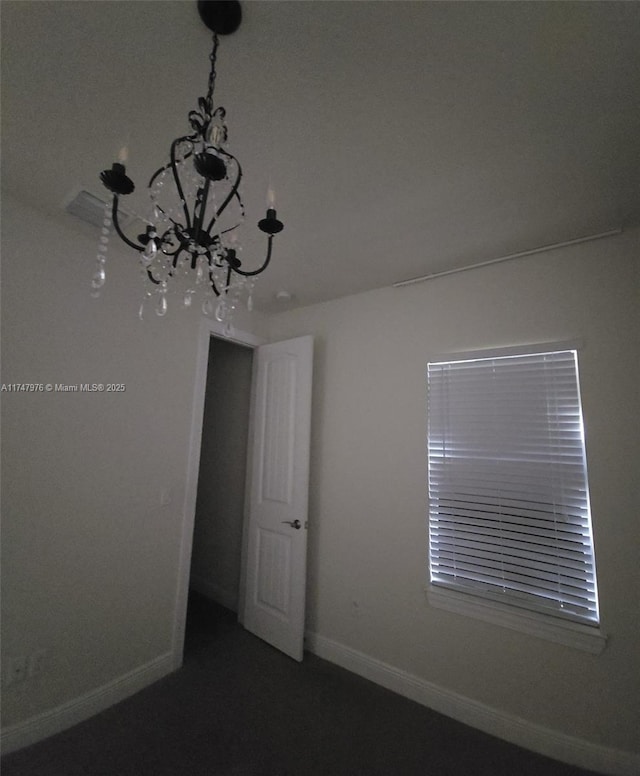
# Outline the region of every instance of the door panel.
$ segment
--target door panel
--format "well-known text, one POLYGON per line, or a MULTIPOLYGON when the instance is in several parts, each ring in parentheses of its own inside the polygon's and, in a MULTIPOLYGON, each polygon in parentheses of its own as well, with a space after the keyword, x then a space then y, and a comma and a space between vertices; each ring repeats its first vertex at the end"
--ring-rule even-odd
POLYGON ((257 571, 257 591, 258 605, 269 610, 274 616, 286 619, 289 615, 289 611, 291 579, 291 561, 292 545, 291 538, 262 528, 258 528, 257 571))
POLYGON ((313 337, 304 337, 259 347, 254 354, 255 374, 252 413, 253 440, 251 452, 245 599, 243 621, 244 627, 297 660, 303 657, 306 569, 307 519, 313 337))

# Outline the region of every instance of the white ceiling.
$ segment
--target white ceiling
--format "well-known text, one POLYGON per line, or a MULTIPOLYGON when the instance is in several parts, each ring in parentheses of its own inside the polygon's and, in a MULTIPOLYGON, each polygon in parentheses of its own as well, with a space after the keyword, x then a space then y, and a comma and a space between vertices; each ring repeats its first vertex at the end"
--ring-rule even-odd
MULTIPOLYGON (((221 40, 215 101, 227 109, 231 149, 244 167, 243 191, 248 217, 243 258, 247 266, 262 259, 263 243, 253 224, 264 215, 266 187, 273 185, 285 231, 277 238, 271 267, 259 280, 258 305, 274 310, 273 295, 281 288, 294 294, 294 304, 307 304, 614 228, 640 224, 640 2, 404 2, 400 0, 347 2, 257 0, 243 3, 244 22, 238 32, 221 40)), ((2 31, 2 188, 62 218, 73 220, 62 208, 70 192, 80 187, 104 197, 98 174, 115 160, 119 147, 129 145, 128 171, 142 192, 151 173, 166 161, 170 140, 189 131, 187 115, 206 91, 211 39, 192 1, 3 0, 0 7, 2 31)))

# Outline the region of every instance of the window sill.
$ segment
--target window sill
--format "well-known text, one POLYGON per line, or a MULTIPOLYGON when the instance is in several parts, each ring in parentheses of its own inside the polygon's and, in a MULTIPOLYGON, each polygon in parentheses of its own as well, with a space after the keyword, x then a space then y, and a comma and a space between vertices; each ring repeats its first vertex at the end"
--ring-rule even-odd
POLYGON ((474 597, 467 594, 445 589, 431 585, 426 588, 427 599, 433 607, 468 616, 591 653, 600 654, 606 646, 606 637, 599 629, 537 613, 515 608, 507 605, 474 597))

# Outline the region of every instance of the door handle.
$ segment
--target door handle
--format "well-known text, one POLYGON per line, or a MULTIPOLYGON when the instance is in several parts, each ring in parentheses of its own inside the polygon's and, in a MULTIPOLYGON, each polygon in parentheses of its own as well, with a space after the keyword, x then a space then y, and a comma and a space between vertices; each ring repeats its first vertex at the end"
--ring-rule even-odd
POLYGON ((281 522, 289 525, 296 529, 300 529, 302 525, 300 520, 298 519, 294 519, 296 520, 290 521, 286 520, 281 522))

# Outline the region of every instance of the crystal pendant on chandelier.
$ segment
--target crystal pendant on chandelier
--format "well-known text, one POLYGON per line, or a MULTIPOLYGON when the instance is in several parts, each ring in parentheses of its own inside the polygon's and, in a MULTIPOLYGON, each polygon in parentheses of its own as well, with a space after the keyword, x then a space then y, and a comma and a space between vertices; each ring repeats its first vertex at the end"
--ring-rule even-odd
POLYGON ((176 287, 186 308, 196 307, 227 326, 242 299, 252 311, 254 281, 267 267, 271 258, 273 237, 283 229, 270 196, 265 218, 259 220, 258 227, 267 237, 266 256, 257 268, 246 269, 240 257, 241 247, 239 233, 244 220, 244 206, 239 190, 243 172, 240 163, 227 148, 228 134, 225 108, 213 104, 219 36, 235 32, 241 22, 241 9, 238 1, 199 0, 198 8, 202 21, 214 33, 207 93, 187 116, 191 131, 171 143, 168 162, 157 170, 149 180, 150 213, 145 232, 134 241, 124 234, 118 222, 119 198, 133 192, 135 183, 127 176, 124 164, 126 153, 99 177, 113 196, 109 221, 98 255, 98 265, 91 283, 97 293, 105 281, 104 257, 110 224, 124 242, 139 253, 145 287, 139 315, 142 319, 146 300, 154 297, 156 315, 163 317, 169 308, 167 296, 176 287), (196 295, 203 300, 194 306, 196 295))
POLYGON ((167 291, 166 280, 161 285, 156 302, 156 313, 159 317, 163 317, 167 313, 168 309, 168 305, 166 295, 167 291))
POLYGON ((93 276, 92 275, 91 286, 92 290, 91 295, 94 298, 98 298, 106 281, 106 257, 110 232, 110 227, 112 222, 109 203, 106 203, 101 231, 101 235, 96 256, 96 264, 93 276))
POLYGON ((154 238, 150 238, 142 253, 142 262, 146 267, 150 264, 157 255, 158 251, 156 240, 154 238))

